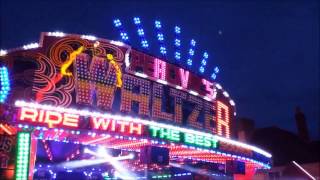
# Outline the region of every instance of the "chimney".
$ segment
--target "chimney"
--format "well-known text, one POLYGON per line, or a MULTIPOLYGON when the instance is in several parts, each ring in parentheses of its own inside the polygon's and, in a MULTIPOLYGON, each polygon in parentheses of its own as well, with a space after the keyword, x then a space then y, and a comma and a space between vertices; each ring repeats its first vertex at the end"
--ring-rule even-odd
POLYGON ((298 136, 303 140, 307 142, 309 141, 309 134, 307 125, 305 116, 303 112, 301 111, 300 107, 296 107, 295 112, 295 116, 296 124, 298 132, 298 136))

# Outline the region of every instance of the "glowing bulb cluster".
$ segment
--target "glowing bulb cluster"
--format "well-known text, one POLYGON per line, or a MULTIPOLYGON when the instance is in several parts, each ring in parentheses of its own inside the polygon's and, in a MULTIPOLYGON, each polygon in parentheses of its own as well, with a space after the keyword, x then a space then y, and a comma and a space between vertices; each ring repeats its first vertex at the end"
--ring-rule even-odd
POLYGON ((163 46, 161 46, 160 49, 160 53, 162 54, 166 54, 167 52, 165 47, 163 46))
POLYGON ((217 75, 219 72, 220 71, 218 67, 216 67, 215 66, 214 71, 211 75, 211 77, 214 81, 216 79, 217 75))
POLYGON ((158 30, 159 29, 163 26, 161 26, 161 22, 159 21, 155 21, 155 26, 158 30))
POLYGON ((37 48, 39 47, 39 44, 37 43, 31 43, 27 45, 24 45, 23 48, 25 50, 37 48))
POLYGON ((81 38, 84 39, 90 40, 93 41, 97 39, 95 36, 89 35, 82 35, 81 38))
POLYGON ((181 42, 180 37, 181 31, 180 27, 176 26, 175 27, 175 38, 174 42, 175 48, 175 58, 178 62, 181 58, 181 51, 180 53, 181 49, 180 51, 181 42))
POLYGON ((134 24, 141 24, 140 18, 138 17, 134 17, 133 21, 134 19, 134 24))
POLYGON ((145 33, 143 29, 141 24, 142 24, 140 19, 139 17, 135 17, 134 16, 133 21, 137 28, 137 32, 139 37, 140 37, 141 46, 144 48, 148 48, 149 46, 148 42, 145 37, 145 33))
POLYGON ((164 39, 164 38, 162 33, 158 33, 157 36, 159 41, 163 41, 164 39))
POLYGON ((199 69, 200 74, 201 73, 204 73, 206 64, 207 64, 207 60, 209 56, 207 52, 204 52, 202 62, 201 60, 201 65, 199 69))
POLYGON ((192 62, 193 60, 192 59, 195 53, 195 49, 194 51, 196 43, 196 42, 193 38, 190 42, 191 47, 190 48, 188 52, 189 54, 189 58, 187 60, 187 64, 188 66, 192 66, 192 62))
POLYGON ((123 41, 127 41, 129 40, 129 36, 128 35, 124 30, 121 22, 120 19, 115 19, 113 22, 115 27, 119 29, 120 33, 120 36, 123 41))
POLYGON ((167 53, 166 46, 165 48, 164 41, 164 36, 161 29, 162 27, 161 22, 156 20, 155 22, 155 26, 157 35, 157 38, 159 42, 160 48, 160 52, 162 55, 166 55, 167 53))
POLYGON ((46 35, 51 36, 59 37, 63 37, 66 35, 62 32, 57 31, 55 32, 48 32, 48 34, 46 35))
POLYGON ((1 84, 0 89, 0 103, 4 103, 8 96, 8 94, 10 90, 10 86, 9 75, 7 67, 0 67, 0 86, 1 84))
POLYGON ((30 179, 29 178, 28 176, 29 172, 29 159, 30 151, 31 137, 30 133, 26 132, 19 132, 17 136, 17 153, 16 162, 15 179, 20 180, 30 179))
POLYGON ((118 19, 116 19, 112 22, 114 22, 115 27, 120 27, 122 24, 120 20, 118 19))

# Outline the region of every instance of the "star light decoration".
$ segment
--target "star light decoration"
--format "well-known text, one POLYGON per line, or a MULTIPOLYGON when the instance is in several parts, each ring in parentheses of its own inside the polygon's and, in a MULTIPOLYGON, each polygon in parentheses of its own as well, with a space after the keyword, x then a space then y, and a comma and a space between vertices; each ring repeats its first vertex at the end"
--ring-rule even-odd
MULTIPOLYGON (((166 59, 168 55, 168 50, 165 44, 165 37, 162 24, 160 20, 155 20, 154 23, 155 32, 155 36, 158 42, 159 46, 159 52, 162 57, 166 59)), ((178 26, 174 26, 174 41, 173 39, 174 51, 173 55, 175 63, 182 64, 182 55, 181 48, 183 44, 181 38, 181 28, 178 26)), ((142 22, 140 17, 134 17, 133 22, 136 27, 136 31, 139 38, 141 47, 146 50, 149 50, 150 44, 145 35, 145 30, 143 29, 142 22)), ((189 45, 190 46, 186 54, 186 58, 185 63, 190 70, 194 64, 194 60, 196 43, 195 39, 191 39, 189 45)), ((121 41, 128 42, 129 38, 127 31, 125 31, 123 24, 118 18, 113 21, 114 26, 119 30, 121 41)), ((201 75, 205 74, 207 62, 209 56, 208 52, 205 51, 201 60, 200 65, 198 70, 201 75)), ((213 70, 212 74, 211 74, 210 78, 214 80, 216 79, 220 69, 216 66, 213 70)))

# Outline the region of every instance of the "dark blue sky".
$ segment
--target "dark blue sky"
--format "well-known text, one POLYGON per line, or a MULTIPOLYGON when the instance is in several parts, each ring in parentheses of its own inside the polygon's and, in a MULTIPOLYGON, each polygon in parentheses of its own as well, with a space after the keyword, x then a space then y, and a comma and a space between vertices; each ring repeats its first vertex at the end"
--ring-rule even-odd
MULTIPOLYGON (((39 32, 59 30, 68 33, 90 34, 107 39, 119 39, 118 35, 112 24, 112 20, 117 17, 121 19, 128 30, 132 45, 137 47, 139 43, 135 41, 136 31, 131 21, 134 16, 139 16, 143 22, 148 40, 154 42, 150 51, 155 51, 156 43, 154 36, 153 22, 156 18, 162 21, 168 41, 166 45, 172 47, 174 25, 179 25, 182 29, 182 42, 183 50, 188 47, 188 43, 192 37, 198 42, 196 54, 207 50, 209 54, 209 62, 206 72, 210 73, 215 65, 219 66, 221 71, 217 79, 236 102, 238 117, 248 117, 254 119, 258 127, 264 127, 274 125, 296 132, 294 117, 294 107, 299 105, 305 113, 313 139, 319 139, 320 106, 319 101, 319 4, 315 1, 273 1, 269 2, 265 1, 256 2, 252 1, 222 1, 218 2, 204 1, 150 1, 101 1, 90 2, 86 1, 42 1, 20 2, 13 0, 1 0, 1 10, 0 49, 6 49, 13 48, 31 42, 38 41, 39 32)), ((195 56, 199 59, 194 68, 197 69, 200 62, 200 57, 195 56)), ((182 55, 182 59, 186 60, 185 51, 182 55)), ((169 48, 168 53, 174 54, 169 48)))

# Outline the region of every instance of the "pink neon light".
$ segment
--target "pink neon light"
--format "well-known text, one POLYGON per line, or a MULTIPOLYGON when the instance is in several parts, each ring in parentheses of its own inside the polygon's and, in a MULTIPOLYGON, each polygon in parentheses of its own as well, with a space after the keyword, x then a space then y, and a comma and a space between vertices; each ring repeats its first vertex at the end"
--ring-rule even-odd
POLYGON ((160 60, 156 58, 155 60, 154 58, 154 77, 159 79, 166 80, 166 64, 165 62, 160 60))
POLYGON ((188 84, 189 76, 189 71, 185 71, 184 69, 180 68, 179 69, 181 82, 181 86, 184 88, 187 88, 188 84))
POLYGON ((212 99, 214 99, 214 92, 213 83, 210 82, 205 79, 202 79, 202 82, 205 86, 205 88, 208 93, 205 95, 212 99))

